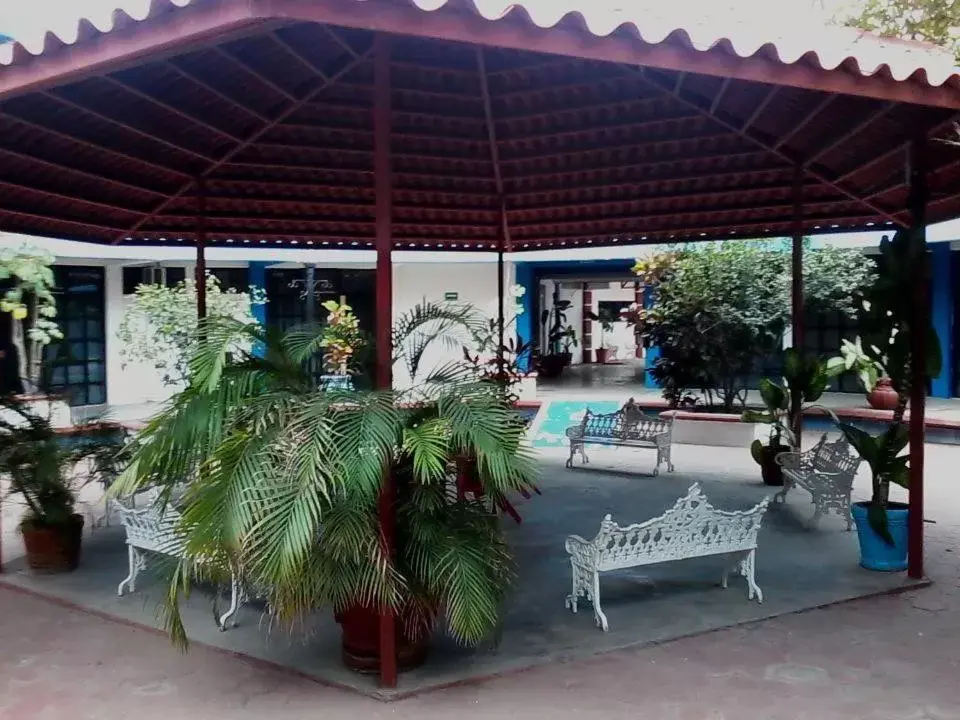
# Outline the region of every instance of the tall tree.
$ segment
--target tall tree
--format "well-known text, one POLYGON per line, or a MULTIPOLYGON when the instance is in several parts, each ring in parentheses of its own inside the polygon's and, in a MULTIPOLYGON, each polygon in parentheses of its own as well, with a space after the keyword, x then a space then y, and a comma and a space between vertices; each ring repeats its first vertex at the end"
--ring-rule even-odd
POLYGON ((960 0, 862 0, 852 4, 847 4, 837 17, 847 25, 889 36, 932 43, 940 46, 952 52, 960 66, 960 0))

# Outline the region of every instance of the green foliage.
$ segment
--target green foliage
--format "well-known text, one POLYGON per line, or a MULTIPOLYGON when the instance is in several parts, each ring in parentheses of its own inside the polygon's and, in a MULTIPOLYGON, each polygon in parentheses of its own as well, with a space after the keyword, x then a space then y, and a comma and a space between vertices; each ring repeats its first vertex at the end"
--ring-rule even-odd
MULTIPOLYGON (((407 616, 421 633, 440 622, 457 641, 476 644, 496 630, 501 604, 513 578, 513 564, 496 518, 478 500, 451 497, 450 479, 458 464, 469 460, 487 501, 530 487, 537 469, 533 458, 522 442, 523 422, 495 384, 475 381, 471 369, 462 365, 442 367, 424 378, 421 385, 402 392, 324 392, 315 388, 306 363, 318 340, 239 327, 236 321, 212 318, 203 325, 208 341, 197 346, 190 365, 190 383, 136 438, 132 463, 113 490, 124 494, 154 484, 168 489, 189 478, 182 505, 187 557, 172 575, 163 615, 175 643, 187 643, 179 615, 179 601, 195 580, 191 567, 202 556, 206 573, 221 577, 236 568, 246 583, 261 590, 276 620, 290 628, 319 607, 390 606, 407 616), (393 478, 396 554, 392 559, 383 554, 377 513, 386 476, 393 478), (262 356, 226 352, 234 338, 245 332, 262 344, 262 356)), ((394 330, 395 360, 416 367, 432 343, 453 343, 471 330, 474 315, 469 309, 424 304, 402 317, 394 330)))
MULTIPOLYGON (((778 349, 790 318, 790 257, 780 244, 749 241, 713 243, 687 250, 673 250, 637 263, 635 270, 645 282, 653 282, 657 291, 654 306, 637 314, 642 336, 660 349, 661 355, 651 373, 664 389, 665 395, 675 404, 694 390, 712 406, 715 402, 728 413, 745 404, 747 380, 759 360, 778 349)), ((807 252, 804 265, 805 303, 809 309, 831 308, 852 315, 873 275, 872 261, 859 252, 831 247, 807 252)))
MULTIPOLYGON (((799 449, 800 445, 796 430, 806 406, 819 400, 827 388, 831 377, 827 369, 827 363, 817 358, 805 356, 794 348, 789 348, 784 355, 783 375, 781 384, 764 377, 760 382, 760 394, 765 406, 764 412, 747 411, 742 415, 745 422, 770 423, 771 429, 769 447, 779 447, 784 439, 793 449, 799 449)), ((751 447, 751 453, 756 460, 759 456, 759 451, 751 447)))
POLYGON ((41 377, 43 348, 63 336, 55 320, 57 313, 56 302, 53 292, 55 282, 52 266, 55 258, 50 254, 24 244, 18 249, 6 248, 0 250, 0 284, 9 286, 0 298, 0 313, 10 315, 11 339, 17 353, 18 365, 25 392, 32 392, 38 389, 41 377))
POLYGON ((541 324, 550 323, 547 333, 548 354, 555 355, 565 353, 578 346, 578 342, 575 329, 567 321, 566 311, 572 306, 571 301, 559 299, 560 289, 559 283, 555 283, 552 298, 552 308, 541 312, 541 324))
POLYGON ((940 46, 953 54, 960 66, 960 0, 866 0, 858 4, 853 14, 845 18, 845 24, 888 36, 927 42, 940 46))
POLYGON ((10 494, 20 495, 28 509, 22 524, 38 526, 64 525, 68 523, 74 511, 76 492, 83 484, 95 480, 103 482, 115 476, 117 468, 115 460, 123 443, 114 429, 92 423, 68 437, 59 437, 48 419, 32 411, 26 402, 12 397, 0 397, 0 475, 10 478, 10 494), (89 468, 81 473, 81 467, 89 468))
POLYGON ((349 305, 332 300, 323 303, 322 307, 328 312, 327 321, 322 332, 320 347, 324 354, 324 364, 327 371, 345 374, 351 364, 355 362, 358 352, 366 344, 356 316, 349 305))
POLYGON ((927 341, 927 363, 923 373, 928 379, 939 374, 942 362, 940 348, 934 328, 928 317, 922 327, 917 327, 913 307, 916 298, 917 279, 929 274, 927 250, 924 235, 901 229, 892 238, 884 237, 880 245, 879 274, 863 305, 860 321, 865 336, 844 344, 844 354, 831 362, 835 372, 848 370, 860 373, 862 380, 872 380, 874 373, 889 378, 898 395, 898 404, 887 430, 874 437, 848 424, 838 424, 841 430, 871 468, 873 489, 868 516, 871 526, 887 543, 893 543, 887 527, 886 509, 888 505, 890 483, 906 486, 909 473, 909 456, 900 454, 909 442, 904 417, 912 386, 912 366, 911 345, 916 333, 921 333, 927 341))
MULTIPOLYGON (((196 283, 190 279, 172 287, 156 284, 142 284, 137 287, 130 306, 124 315, 117 334, 124 363, 147 363, 157 371, 163 383, 168 386, 179 387, 185 383, 189 374, 188 364, 198 342, 197 324, 198 320, 196 283)), ((206 279, 207 316, 232 318, 243 324, 254 323, 250 305, 266 302, 263 290, 254 288, 249 294, 230 289, 224 290, 215 276, 209 274, 206 279)), ((250 350, 248 346, 236 349, 250 350)))

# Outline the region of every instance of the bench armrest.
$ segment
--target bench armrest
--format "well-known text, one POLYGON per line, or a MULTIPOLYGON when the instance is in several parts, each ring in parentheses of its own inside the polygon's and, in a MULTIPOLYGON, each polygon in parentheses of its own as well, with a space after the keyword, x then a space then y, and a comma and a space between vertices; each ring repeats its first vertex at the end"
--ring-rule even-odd
POLYGON ((566 538, 565 545, 566 550, 576 564, 589 567, 596 564, 596 550, 593 543, 577 535, 571 535, 566 538))
POLYGON ((785 469, 798 470, 803 466, 803 461, 804 459, 801 453, 793 452, 782 452, 776 456, 775 460, 778 465, 785 469))

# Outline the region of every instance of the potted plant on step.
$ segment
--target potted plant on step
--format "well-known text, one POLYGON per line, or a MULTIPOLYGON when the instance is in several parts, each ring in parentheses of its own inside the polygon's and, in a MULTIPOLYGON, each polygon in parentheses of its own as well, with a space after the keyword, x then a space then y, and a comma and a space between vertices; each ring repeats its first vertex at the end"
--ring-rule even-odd
POLYGON ((571 348, 576 347, 577 343, 576 333, 572 326, 568 324, 566 312, 573 304, 567 300, 561 300, 559 296, 560 292, 559 284, 556 284, 553 292, 551 309, 542 311, 540 324, 544 327, 547 339, 547 352, 540 355, 537 359, 537 368, 540 376, 546 378, 555 378, 560 376, 564 368, 571 364, 572 360, 571 348))
POLYGON ((750 448, 753 459, 760 465, 763 480, 766 485, 783 486, 782 468, 776 460, 782 452, 800 451, 800 439, 796 431, 806 406, 819 400, 830 381, 826 363, 816 358, 806 357, 794 348, 785 350, 782 383, 765 378, 761 380, 759 390, 766 408, 763 412, 748 410, 743 415, 743 421, 770 424, 770 434, 766 445, 759 439, 754 440, 750 448))
POLYGON ((608 363, 610 349, 606 344, 606 334, 613 331, 614 327, 614 322, 619 318, 606 308, 601 308, 599 313, 587 313, 588 319, 599 322, 601 328, 600 339, 600 344, 596 351, 596 361, 599 365, 608 363))
POLYGON ((308 367, 319 337, 302 330, 279 337, 223 320, 205 326, 207 340, 193 356, 189 386, 136 437, 132 465, 114 486, 115 493, 131 493, 151 483, 169 488, 186 476, 192 478, 181 498, 186 556, 172 575, 165 603, 166 626, 177 644, 187 643, 178 605, 192 583, 196 558, 204 557, 207 574, 224 574, 235 567, 247 586, 260 588, 274 623, 296 630, 319 608, 332 608, 342 627, 342 657, 353 669, 373 671, 380 666, 377 615, 389 609, 397 619, 397 661, 404 668, 422 660, 427 639, 438 625, 463 644, 475 644, 496 633, 514 566, 498 520, 487 503, 532 488, 537 465, 523 442, 524 423, 497 382, 476 379, 476 367, 454 361, 424 373, 421 363, 431 343, 483 329, 472 309, 426 304, 401 317, 393 331, 394 363, 403 363, 413 382, 409 390, 332 392, 316 388, 308 367), (482 497, 461 496, 451 490, 464 459, 475 469, 482 497), (224 353, 237 334, 249 334, 263 349, 262 357, 224 353), (392 540, 387 551, 380 521, 382 511, 395 522, 385 528, 392 540))
POLYGON ((110 463, 111 451, 119 451, 121 445, 113 428, 92 424, 81 432, 81 427, 69 435, 57 434, 49 418, 35 413, 23 398, 5 396, 0 399, 0 406, 6 411, 0 419, 0 476, 9 477, 11 495, 19 496, 27 509, 19 527, 23 537, 28 566, 37 572, 62 572, 75 570, 79 565, 84 517, 75 511, 76 493, 81 486, 95 479, 104 479, 102 473, 110 463), (88 462, 91 470, 84 473, 80 468, 88 462))
POLYGON ((911 343, 915 333, 921 333, 926 339, 927 362, 923 373, 928 379, 940 373, 942 359, 938 337, 928 317, 922 327, 916 327, 911 306, 916 281, 928 273, 926 244, 922 236, 903 229, 892 237, 881 240, 877 281, 869 292, 861 314, 864 341, 853 344, 860 359, 849 367, 853 371, 862 372, 867 363, 872 364, 879 377, 887 377, 897 397, 890 424, 882 433, 872 435, 848 423, 837 423, 846 438, 868 464, 871 474, 871 497, 869 501, 854 503, 852 512, 859 536, 862 566, 871 570, 896 571, 907 569, 907 533, 909 509, 906 504, 889 500, 891 483, 907 488, 909 477, 909 455, 903 453, 909 442, 905 415, 912 385, 911 343))

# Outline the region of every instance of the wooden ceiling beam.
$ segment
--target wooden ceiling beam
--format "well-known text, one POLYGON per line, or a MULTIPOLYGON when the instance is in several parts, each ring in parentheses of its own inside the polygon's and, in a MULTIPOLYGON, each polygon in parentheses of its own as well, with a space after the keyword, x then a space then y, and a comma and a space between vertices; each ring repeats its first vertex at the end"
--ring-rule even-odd
MULTIPOLYGON (((779 141, 770 142, 750 133, 741 131, 737 125, 721 118, 718 114, 711 114, 707 108, 665 88, 645 73, 643 68, 635 68, 636 72, 653 86, 670 95, 691 108, 697 109, 705 115, 720 125, 729 129, 758 146, 792 164, 797 164, 799 158, 794 157, 775 146, 779 141)), ((896 214, 864 198, 856 192, 845 187, 827 175, 808 167, 805 172, 822 182, 834 188, 851 199, 863 204, 879 216, 900 226, 904 226, 904 221, 896 216, 896 214)), ((826 101, 818 102, 817 111, 805 117, 805 122, 809 122, 811 116, 819 113, 826 105, 826 101)))
MULTIPOLYGON (((312 89, 306 92, 298 99, 288 104, 269 122, 263 125, 213 163, 207 166, 195 179, 193 178, 181 185, 177 191, 158 204, 148 213, 144 214, 142 218, 130 227, 126 234, 133 235, 154 216, 164 210, 172 202, 187 193, 195 184, 196 180, 206 178, 245 149, 254 144, 275 126, 284 121, 325 88, 353 69, 359 60, 355 58, 324 78, 312 89)), ((116 237, 115 242, 120 242, 125 235, 116 237)))

